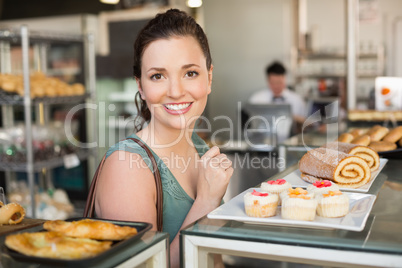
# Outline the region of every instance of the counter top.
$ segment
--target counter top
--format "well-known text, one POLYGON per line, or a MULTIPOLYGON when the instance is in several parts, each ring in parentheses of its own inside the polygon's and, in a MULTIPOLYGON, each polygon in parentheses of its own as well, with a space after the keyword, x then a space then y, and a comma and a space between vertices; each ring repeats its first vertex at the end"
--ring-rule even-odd
MULTIPOLYGON (((333 256, 334 265, 337 259, 332 254, 343 252, 364 254, 369 253, 375 256, 386 256, 392 259, 384 259, 384 266, 398 267, 402 262, 402 205, 402 168, 400 160, 390 159, 379 175, 368 193, 377 195, 377 199, 369 216, 364 229, 360 232, 334 229, 330 230, 255 224, 228 220, 216 220, 205 217, 201 219, 181 232, 183 243, 188 244, 188 237, 196 237, 207 244, 196 244, 200 248, 204 246, 212 247, 218 247, 220 241, 232 241, 234 246, 238 241, 243 249, 233 248, 232 252, 224 252, 228 255, 238 251, 240 256, 247 251, 247 245, 257 245, 255 254, 248 252, 249 256, 259 256, 259 258, 267 258, 275 260, 285 260, 275 257, 273 252, 269 257, 266 253, 257 254, 258 247, 270 245, 279 246, 291 246, 304 247, 308 249, 328 249, 330 253, 327 257, 329 262, 333 256), (395 259, 400 263, 392 264, 395 259), (251 244, 240 244, 244 242, 251 244)), ((291 166, 267 180, 284 177, 298 167, 296 163, 291 166)), ((295 261, 317 264, 317 260, 324 257, 316 256, 302 257, 312 262, 300 259, 295 261)), ((356 265, 360 261, 366 265, 368 260, 349 260, 356 265)), ((318 261, 319 265, 331 265, 323 262, 318 261)), ((300 157, 305 152, 299 152, 296 157, 300 157)))

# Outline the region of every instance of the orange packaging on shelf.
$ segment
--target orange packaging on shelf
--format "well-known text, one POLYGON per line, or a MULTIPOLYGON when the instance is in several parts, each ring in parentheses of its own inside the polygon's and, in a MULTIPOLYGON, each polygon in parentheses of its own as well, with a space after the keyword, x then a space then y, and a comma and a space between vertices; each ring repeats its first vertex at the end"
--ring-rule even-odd
POLYGON ((402 78, 398 77, 377 77, 375 81, 375 107, 377 111, 402 110, 402 78))

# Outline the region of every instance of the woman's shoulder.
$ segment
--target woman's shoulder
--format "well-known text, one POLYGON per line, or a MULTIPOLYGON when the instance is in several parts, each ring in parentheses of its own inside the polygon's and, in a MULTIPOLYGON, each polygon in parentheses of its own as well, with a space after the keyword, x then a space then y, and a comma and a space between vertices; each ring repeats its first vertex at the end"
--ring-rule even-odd
POLYGON ((126 152, 138 154, 142 156, 147 156, 145 149, 144 149, 137 143, 133 140, 131 139, 135 138, 139 138, 134 134, 125 139, 118 142, 110 147, 106 153, 106 158, 107 158, 115 152, 118 151, 124 151, 126 152))
POLYGON ((120 141, 109 148, 105 156, 105 160, 106 159, 115 153, 122 153, 121 158, 119 154, 119 159, 124 159, 129 161, 131 166, 134 163, 139 163, 139 167, 144 167, 143 163, 145 163, 152 172, 153 168, 152 160, 148 154, 148 152, 139 144, 135 140, 142 142, 149 150, 152 154, 154 160, 155 160, 159 170, 162 174, 163 168, 162 161, 136 134, 132 134, 125 139, 120 141), (123 156, 129 153, 128 157, 123 156))

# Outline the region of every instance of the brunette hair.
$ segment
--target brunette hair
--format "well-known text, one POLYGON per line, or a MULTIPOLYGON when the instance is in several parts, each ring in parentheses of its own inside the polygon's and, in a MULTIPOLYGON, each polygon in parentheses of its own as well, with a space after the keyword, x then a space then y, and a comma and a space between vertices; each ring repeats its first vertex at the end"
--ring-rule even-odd
MULTIPOLYGON (((163 13, 159 13, 153 19, 148 22, 138 35, 134 44, 134 58, 133 73, 135 78, 141 79, 141 66, 143 54, 148 45, 154 41, 162 39, 168 39, 172 37, 178 37, 191 36, 195 38, 199 44, 203 52, 206 59, 206 66, 209 71, 211 67, 212 60, 207 38, 203 30, 192 17, 188 15, 184 12, 177 9, 171 9, 163 13)), ((138 112, 137 119, 142 118, 140 125, 136 124, 135 129, 137 131, 141 130, 145 122, 149 122, 151 118, 151 114, 145 101, 141 99, 139 92, 136 93, 135 102, 138 112)))
POLYGON ((266 70, 266 74, 267 76, 271 74, 280 75, 284 75, 286 74, 286 70, 282 63, 276 61, 267 66, 266 70))

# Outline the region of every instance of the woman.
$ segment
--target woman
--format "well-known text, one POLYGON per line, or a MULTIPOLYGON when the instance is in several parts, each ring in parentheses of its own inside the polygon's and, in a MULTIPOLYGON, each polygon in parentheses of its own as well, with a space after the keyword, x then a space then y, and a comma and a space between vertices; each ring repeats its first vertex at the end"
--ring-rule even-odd
MULTIPOLYGON (((215 147, 210 149, 193 130, 196 120, 204 111, 211 88, 213 66, 206 36, 202 29, 192 18, 181 11, 173 9, 163 14, 159 14, 147 24, 139 34, 134 45, 134 74, 138 87, 141 100, 139 111, 147 125, 131 136, 141 139, 154 153, 162 179, 163 195, 163 231, 170 233, 171 266, 175 267, 179 265, 179 230, 203 216, 219 206, 233 172, 231 161, 215 147)), ((95 208, 97 217, 131 221, 143 221, 152 223, 155 230, 157 216, 155 204, 156 200, 156 191, 153 173, 148 165, 147 156, 144 149, 131 140, 124 140, 110 148, 97 186, 95 208)))

